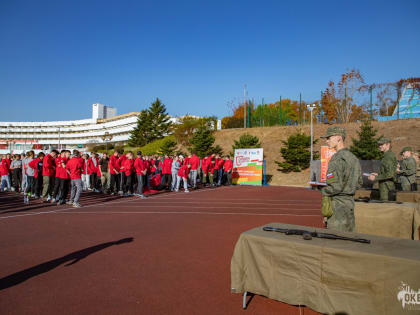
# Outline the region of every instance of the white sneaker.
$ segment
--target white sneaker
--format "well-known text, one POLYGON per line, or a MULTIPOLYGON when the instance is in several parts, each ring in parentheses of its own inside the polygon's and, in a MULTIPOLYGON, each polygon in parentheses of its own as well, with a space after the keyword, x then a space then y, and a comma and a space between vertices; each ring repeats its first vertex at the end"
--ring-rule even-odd
POLYGON ((189 193, 190 192, 187 188, 185 191, 185 193, 189 193))
POLYGON ((73 203, 73 207, 76 208, 81 208, 82 206, 78 203, 73 203))

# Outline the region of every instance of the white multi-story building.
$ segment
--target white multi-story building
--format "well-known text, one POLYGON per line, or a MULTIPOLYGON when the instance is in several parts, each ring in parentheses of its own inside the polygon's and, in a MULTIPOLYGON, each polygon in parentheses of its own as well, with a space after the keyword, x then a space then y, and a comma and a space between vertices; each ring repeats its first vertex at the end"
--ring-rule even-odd
MULTIPOLYGON (((52 149, 73 149, 78 148, 84 151, 89 144, 94 145, 113 143, 126 144, 129 140, 131 131, 137 126, 138 111, 120 115, 116 115, 116 108, 111 107, 100 104, 92 104, 92 118, 79 120, 67 121, 33 122, 0 122, 0 155, 11 152, 16 154, 32 150, 38 151, 43 150, 48 151, 52 149)), ((179 123, 180 117, 171 117, 170 120, 174 123, 179 123)))
MULTIPOLYGON (((92 118, 79 120, 67 121, 33 122, 0 122, 0 153, 4 154, 10 152, 19 153, 34 149, 35 151, 42 150, 61 149, 86 148, 87 144, 126 143, 130 136, 130 132, 136 127, 138 112, 133 112, 116 116, 116 109, 100 104, 92 104, 92 118)), ((172 122, 176 122, 176 118, 171 118, 172 122)))

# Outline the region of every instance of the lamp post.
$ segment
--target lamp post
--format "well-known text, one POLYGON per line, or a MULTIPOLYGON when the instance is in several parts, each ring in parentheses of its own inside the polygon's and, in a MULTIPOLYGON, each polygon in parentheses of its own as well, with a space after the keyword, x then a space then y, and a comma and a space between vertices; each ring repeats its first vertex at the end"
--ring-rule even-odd
POLYGON ((108 141, 111 141, 113 137, 109 132, 105 132, 105 133, 102 137, 101 135, 101 139, 106 143, 106 150, 107 152, 107 147, 108 141))
POLYGON ((315 104, 309 105, 308 103, 307 107, 310 112, 310 117, 311 121, 310 124, 311 142, 311 151, 310 160, 312 163, 313 159, 313 109, 317 108, 315 104))

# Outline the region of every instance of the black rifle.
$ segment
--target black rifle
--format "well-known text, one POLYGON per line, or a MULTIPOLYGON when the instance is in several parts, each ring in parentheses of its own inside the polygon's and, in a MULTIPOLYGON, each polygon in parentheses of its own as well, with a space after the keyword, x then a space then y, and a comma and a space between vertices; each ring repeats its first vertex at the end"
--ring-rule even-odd
POLYGON ((337 240, 335 239, 344 240, 345 240, 362 243, 370 244, 371 241, 367 239, 363 239, 347 237, 337 235, 328 233, 311 232, 306 230, 292 229, 287 229, 277 228, 268 226, 263 228, 264 231, 277 232, 283 233, 287 235, 302 235, 305 240, 309 240, 313 238, 314 237, 321 238, 337 240))

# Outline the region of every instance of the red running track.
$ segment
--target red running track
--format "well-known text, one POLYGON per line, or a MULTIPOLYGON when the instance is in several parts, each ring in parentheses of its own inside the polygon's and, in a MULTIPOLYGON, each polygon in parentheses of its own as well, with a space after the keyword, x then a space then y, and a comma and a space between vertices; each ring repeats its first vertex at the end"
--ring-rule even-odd
POLYGON ((23 205, 23 197, 17 194, 5 193, 0 194, 0 314, 222 314, 318 314, 308 308, 300 308, 259 296, 253 298, 246 311, 242 310, 242 295, 230 294, 230 262, 234 247, 240 233, 257 226, 272 222, 279 222, 321 227, 322 219, 320 213, 321 195, 317 192, 301 188, 281 187, 258 187, 242 186, 200 190, 189 193, 160 193, 145 199, 111 197, 92 193, 84 194, 81 201, 83 208, 72 208, 35 202, 29 205, 23 205))

